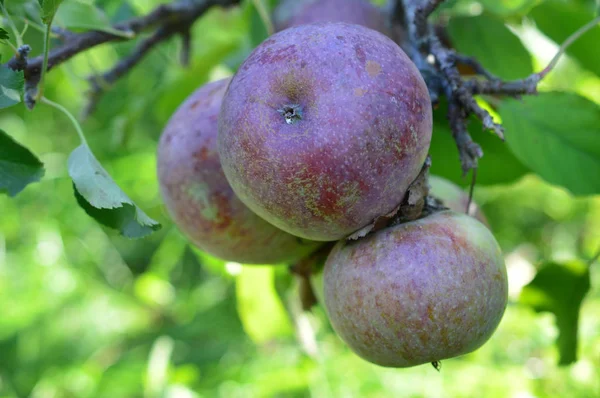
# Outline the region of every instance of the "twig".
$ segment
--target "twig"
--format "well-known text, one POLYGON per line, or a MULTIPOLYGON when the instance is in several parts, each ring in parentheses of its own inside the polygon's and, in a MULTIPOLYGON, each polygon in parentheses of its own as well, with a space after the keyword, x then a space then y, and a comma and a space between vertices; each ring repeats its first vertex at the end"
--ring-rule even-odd
POLYGON ((512 81, 503 81, 497 80, 484 82, 476 80, 469 80, 465 82, 465 86, 473 95, 478 94, 491 94, 513 96, 537 94, 537 84, 555 68, 560 58, 575 41, 588 31, 600 23, 600 15, 572 34, 560 47, 556 54, 545 68, 541 71, 533 74, 524 79, 512 81))
POLYGON ((503 81, 486 70, 476 59, 458 53, 442 44, 432 24, 428 22, 428 18, 444 0, 396 0, 393 9, 393 21, 401 23, 409 36, 402 45, 421 72, 427 84, 433 103, 437 103, 437 98, 444 95, 448 98, 448 118, 459 152, 463 173, 476 168, 483 153, 482 148, 473 141, 467 130, 467 118, 473 114, 482 121, 484 128, 493 131, 499 138, 504 139, 504 132, 502 126, 494 121, 490 113, 478 104, 474 96, 480 94, 495 94, 513 97, 536 94, 538 83, 555 67, 558 60, 572 43, 600 22, 600 16, 580 28, 566 40, 548 66, 541 71, 521 80, 511 81, 503 81), (473 67, 476 73, 486 78, 487 80, 476 79, 464 80, 458 71, 457 64, 465 64, 473 67), (433 65, 429 61, 432 56, 435 61, 433 65))
POLYGON ((20 46, 17 50, 17 55, 11 59, 7 65, 10 68, 16 71, 24 70, 27 66, 28 62, 28 56, 31 49, 30 45, 25 45, 20 46))
POLYGON ((499 94, 513 97, 517 97, 521 95, 533 95, 537 93, 537 81, 528 78, 520 80, 505 82, 507 81, 483 81, 475 79, 464 81, 464 86, 472 95, 493 94, 499 94))
POLYGON ((68 41, 71 37, 76 36, 76 33, 75 33, 63 28, 55 26, 52 26, 51 33, 64 42, 68 41))
POLYGON ((538 73, 540 80, 544 78, 549 72, 553 70, 557 63, 560 58, 572 44, 584 34, 600 23, 600 16, 599 16, 580 28, 569 37, 565 41, 560 47, 557 53, 546 67, 542 71, 538 73))
POLYGON ((428 34, 429 30, 429 26, 427 22, 427 19, 444 0, 428 0, 420 2, 424 4, 418 5, 415 10, 414 15, 414 23, 416 30, 416 34, 420 37, 424 37, 428 34))
POLYGON ((126 74, 142 60, 146 54, 158 44, 172 36, 176 32, 163 27, 157 30, 149 37, 141 41, 133 51, 126 57, 122 59, 112 68, 100 76, 93 76, 88 79, 91 86, 88 95, 88 101, 83 112, 83 118, 89 116, 95 109, 98 101, 105 90, 111 86, 120 78, 126 74))
POLYGON ((429 39, 431 52, 437 60, 440 71, 446 79, 448 84, 451 88, 452 95, 462 106, 465 110, 465 118, 469 116, 472 112, 483 122, 484 128, 492 130, 499 138, 504 139, 503 129, 502 126, 494 122, 492 116, 484 109, 479 106, 472 94, 464 87, 462 78, 456 66, 452 52, 443 46, 437 36, 431 36, 429 39))
POLYGON ((448 119, 459 153, 459 157, 461 162, 461 166, 464 176, 469 170, 478 168, 478 161, 483 155, 483 150, 478 144, 474 142, 469 133, 467 127, 467 118, 458 100, 449 93, 448 119))
POLYGON ((181 34, 182 44, 182 46, 180 56, 180 62, 184 67, 188 67, 190 63, 191 55, 191 36, 189 30, 188 31, 181 34))

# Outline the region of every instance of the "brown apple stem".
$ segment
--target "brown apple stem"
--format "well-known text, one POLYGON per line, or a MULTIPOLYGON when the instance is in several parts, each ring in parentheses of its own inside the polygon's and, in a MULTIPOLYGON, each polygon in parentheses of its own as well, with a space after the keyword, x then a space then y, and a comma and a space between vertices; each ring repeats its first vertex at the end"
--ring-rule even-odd
POLYGON ((300 300, 304 311, 310 311, 318 302, 317 298, 311 283, 311 277, 315 274, 320 272, 331 250, 336 242, 328 242, 315 252, 297 262, 289 267, 289 271, 297 276, 299 284, 299 290, 300 300))
POLYGON ((311 310, 318 302, 316 295, 310 281, 310 278, 305 276, 297 276, 298 281, 299 285, 299 289, 300 301, 302 306, 302 310, 306 312, 311 310))
POLYGON ((299 285, 299 297, 303 312, 304 311, 310 311, 318 302, 310 281, 310 277, 313 271, 314 259, 314 254, 299 261, 295 264, 289 267, 289 271, 295 275, 299 285))
POLYGON ((467 204, 466 209, 466 214, 468 215, 470 214, 470 210, 473 199, 474 189, 476 184, 477 172, 477 168, 473 168, 472 171, 472 178, 469 191, 469 195, 467 204))

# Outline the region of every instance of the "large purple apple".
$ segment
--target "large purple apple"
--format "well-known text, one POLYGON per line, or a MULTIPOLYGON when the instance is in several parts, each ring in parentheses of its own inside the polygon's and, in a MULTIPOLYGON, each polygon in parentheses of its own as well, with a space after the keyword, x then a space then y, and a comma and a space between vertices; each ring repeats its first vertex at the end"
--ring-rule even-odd
POLYGON ((422 167, 429 148, 432 129, 432 110, 427 88, 418 70, 404 52, 389 38, 373 30, 361 26, 342 23, 325 23, 297 26, 273 35, 259 46, 240 67, 225 95, 219 121, 219 152, 224 171, 235 192, 246 205, 272 224, 296 236, 319 241, 339 240, 393 210, 402 200, 410 183, 415 179, 422 167))
POLYGON ((376 30, 389 36, 390 31, 385 13, 379 8, 370 3, 368 0, 283 0, 274 11, 274 23, 276 31, 280 31, 293 26, 321 22, 343 22, 360 25, 376 30))
POLYGON ((357 241, 340 241, 329 255, 324 270, 324 287, 325 305, 333 328, 355 353, 370 362, 387 367, 408 367, 454 357, 474 351, 488 340, 501 321, 507 302, 507 275, 501 251, 491 232, 480 222, 466 215, 449 211, 442 211, 422 219, 384 229, 357 241))
POLYGON ((224 79, 204 86, 195 91, 179 108, 171 118, 164 130, 158 147, 158 175, 161 191, 167 210, 180 230, 199 248, 222 259, 244 263, 269 264, 296 261, 317 248, 320 243, 303 240, 279 230, 256 215, 237 198, 223 174, 216 147, 218 114, 229 79, 224 79))

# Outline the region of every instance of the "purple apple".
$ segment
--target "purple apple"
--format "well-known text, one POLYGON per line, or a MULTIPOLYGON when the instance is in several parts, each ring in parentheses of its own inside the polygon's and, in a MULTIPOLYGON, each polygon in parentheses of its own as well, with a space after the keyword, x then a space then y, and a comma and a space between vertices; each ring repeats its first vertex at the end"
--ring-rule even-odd
POLYGON ((361 26, 342 23, 323 23, 293 27, 272 36, 255 49, 234 76, 225 96, 220 116, 218 149, 226 176, 235 192, 246 205, 269 222, 291 234, 311 240, 330 241, 341 239, 393 210, 402 200, 410 183, 416 178, 425 160, 430 144, 432 128, 432 108, 427 88, 418 70, 405 53, 389 38, 373 30, 361 26))
POLYGON ((269 264, 295 261, 315 250, 321 244, 300 239, 278 229, 257 216, 237 198, 226 179, 219 160, 217 149, 218 116, 224 94, 230 80, 225 79, 204 85, 193 93, 179 108, 170 119, 161 137, 158 150, 158 175, 161 191, 167 210, 177 226, 200 249, 225 260, 247 263, 269 264))
POLYGON ((321 22, 343 22, 360 25, 370 28, 390 36, 390 31, 385 13, 379 8, 370 3, 368 0, 283 0, 275 10, 273 19, 276 31, 280 31, 293 26, 321 22))
MULTIPOLYGON (((441 177, 431 175, 429 178, 429 183, 431 187, 430 194, 435 197, 441 200, 446 207, 456 212, 462 213, 466 213, 467 207, 469 203, 469 194, 452 182, 441 177)), ((468 214, 489 227, 489 224, 484 214, 479 207, 474 201, 471 201, 468 214)))
POLYGON ((329 255, 324 270, 324 287, 325 305, 333 328, 355 353, 372 363, 388 367, 408 367, 454 357, 474 351, 488 340, 501 321, 507 302, 507 275, 501 251, 491 232, 480 222, 466 215, 449 211, 442 211, 424 218, 384 229, 357 241, 340 241, 329 255))

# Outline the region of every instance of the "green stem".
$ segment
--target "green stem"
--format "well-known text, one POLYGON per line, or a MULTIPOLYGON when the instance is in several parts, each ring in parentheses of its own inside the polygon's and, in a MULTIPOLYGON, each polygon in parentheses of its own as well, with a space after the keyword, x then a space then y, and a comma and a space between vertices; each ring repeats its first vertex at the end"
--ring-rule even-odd
POLYGON ((50 100, 45 97, 43 97, 39 100, 43 103, 55 108, 65 114, 69 118, 76 130, 81 141, 83 145, 87 146, 89 148, 88 144, 83 131, 79 123, 76 119, 66 108, 59 104, 50 100))
POLYGON ((45 31, 45 29, 44 25, 41 25, 29 20, 26 18, 21 18, 21 20, 27 25, 25 26, 30 26, 36 30, 42 33, 46 32, 45 31))
POLYGON ((18 54, 18 49, 9 41, 0 41, 1 44, 4 44, 8 46, 13 50, 15 54, 18 54))
POLYGON ((20 34, 21 39, 23 36, 24 38, 24 36, 27 31, 29 27, 29 23, 25 20, 24 28, 23 29, 21 33, 20 34))
POLYGON ((560 47, 557 53, 546 67, 542 71, 538 73, 539 78, 541 79, 547 75, 556 65, 560 58, 573 43, 583 35, 600 23, 600 15, 588 23, 580 28, 569 37, 567 39, 560 47))
POLYGON ((40 83, 39 81, 38 91, 36 95, 36 101, 40 100, 43 96, 44 84, 44 80, 45 76, 48 66, 48 61, 50 42, 51 30, 52 20, 50 20, 46 27, 44 34, 44 45, 43 52, 44 56, 43 61, 40 77, 40 83))

